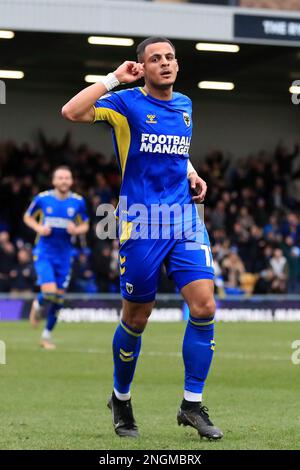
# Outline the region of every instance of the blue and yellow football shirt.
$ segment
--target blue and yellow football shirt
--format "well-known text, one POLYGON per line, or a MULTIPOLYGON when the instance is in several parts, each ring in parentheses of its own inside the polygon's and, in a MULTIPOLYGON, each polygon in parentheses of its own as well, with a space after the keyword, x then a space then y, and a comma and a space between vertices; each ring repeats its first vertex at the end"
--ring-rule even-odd
POLYGON ((39 219, 43 225, 47 225, 52 228, 50 236, 39 236, 35 248, 35 254, 59 254, 60 258, 70 257, 72 249, 72 236, 66 231, 68 223, 73 222, 77 223, 88 220, 85 201, 80 195, 72 192, 64 199, 58 199, 55 194, 55 190, 50 190, 39 193, 33 200, 26 212, 29 216, 33 216, 39 219))
POLYGON ((128 198, 128 206, 135 204, 143 204, 148 207, 152 204, 178 204, 183 205, 192 202, 187 177, 187 166, 192 130, 192 109, 191 100, 183 94, 174 92, 171 100, 166 101, 157 99, 147 94, 141 87, 134 88, 106 94, 95 103, 95 121, 106 121, 112 126, 114 146, 122 176, 122 183, 120 195, 128 198))
POLYGON ((122 183, 120 191, 120 201, 117 213, 119 217, 120 259, 120 281, 122 296, 134 302, 150 302, 155 298, 161 265, 165 263, 168 276, 173 278, 179 290, 188 283, 198 279, 213 279, 213 269, 208 235, 204 223, 199 216, 191 195, 187 173, 187 167, 192 131, 192 105, 189 97, 174 92, 171 101, 159 100, 149 95, 141 88, 134 88, 106 94, 95 103, 95 122, 107 121, 112 128, 113 141, 122 177, 122 183), (177 210, 168 218, 153 221, 153 205, 159 210, 163 206, 179 208, 181 213, 177 216, 177 210), (148 211, 145 218, 141 217, 140 206, 146 207, 148 211), (143 235, 132 242, 134 232, 143 235), (127 209, 121 201, 127 197, 127 209), (135 210, 131 210, 133 206, 137 208, 136 215, 135 210), (136 230, 139 225, 142 231, 136 230))

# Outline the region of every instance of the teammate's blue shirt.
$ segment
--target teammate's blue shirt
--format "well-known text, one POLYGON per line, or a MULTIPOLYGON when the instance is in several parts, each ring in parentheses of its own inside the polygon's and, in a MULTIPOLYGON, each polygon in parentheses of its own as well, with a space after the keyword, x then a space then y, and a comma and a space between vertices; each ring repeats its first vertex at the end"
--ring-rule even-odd
POLYGON ((33 200, 26 213, 39 219, 42 224, 51 227, 51 234, 48 236, 39 236, 34 249, 34 254, 59 254, 60 259, 71 256, 72 248, 72 237, 67 231, 67 225, 71 222, 80 222, 88 220, 85 202, 81 196, 72 192, 64 199, 58 199, 55 194, 55 190, 50 190, 39 193, 33 200))
MULTIPOLYGON (((196 208, 192 202, 192 198, 187 177, 187 165, 192 132, 192 104, 190 98, 180 93, 174 92, 171 100, 159 100, 147 94, 141 87, 134 88, 106 94, 95 103, 95 122, 106 121, 112 126, 113 139, 115 151, 122 176, 122 183, 120 191, 120 198, 127 196, 127 204, 129 208, 134 204, 143 204, 150 210, 151 205, 160 205, 165 204, 169 206, 176 204, 182 207, 189 205, 189 209, 195 218, 196 208)), ((118 208, 117 215, 123 218, 122 205, 118 208)), ((127 220, 133 220, 134 216, 127 215, 127 220)), ((206 232, 204 239, 209 243, 206 232)))

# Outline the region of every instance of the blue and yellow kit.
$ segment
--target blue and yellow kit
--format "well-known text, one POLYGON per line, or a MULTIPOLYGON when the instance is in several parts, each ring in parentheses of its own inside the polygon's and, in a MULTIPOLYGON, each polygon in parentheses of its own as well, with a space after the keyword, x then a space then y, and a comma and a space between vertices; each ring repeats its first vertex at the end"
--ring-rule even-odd
POLYGON ((51 227, 51 232, 49 236, 38 236, 33 250, 35 267, 38 278, 38 286, 50 282, 55 282, 58 288, 63 289, 67 288, 70 279, 72 259, 72 253, 73 245, 71 236, 67 231, 67 226, 70 222, 79 223, 88 219, 85 202, 81 196, 71 191, 65 199, 57 198, 54 190, 48 190, 40 193, 34 198, 26 212, 30 216, 37 218, 41 224, 51 227))
POLYGON ((179 290, 194 279, 213 278, 213 265, 208 234, 193 202, 187 177, 187 166, 192 133, 192 104, 190 99, 183 94, 174 92, 171 100, 159 100, 147 94, 143 88, 136 87, 116 92, 110 92, 99 99, 95 104, 95 122, 105 121, 111 126, 114 146, 122 178, 119 205, 116 212, 119 218, 120 236, 120 283, 123 297, 134 302, 148 302, 155 298, 161 265, 165 264, 169 277, 173 278, 179 290), (142 238, 134 236, 144 223, 148 226, 141 229, 148 234, 142 238), (169 237, 163 237, 160 230, 167 225, 170 231, 169 237), (184 233, 182 237, 177 236, 179 224, 182 230, 184 223, 184 233), (165 216, 170 208, 173 209, 168 220, 165 216), (158 236, 149 236, 152 227, 158 236))

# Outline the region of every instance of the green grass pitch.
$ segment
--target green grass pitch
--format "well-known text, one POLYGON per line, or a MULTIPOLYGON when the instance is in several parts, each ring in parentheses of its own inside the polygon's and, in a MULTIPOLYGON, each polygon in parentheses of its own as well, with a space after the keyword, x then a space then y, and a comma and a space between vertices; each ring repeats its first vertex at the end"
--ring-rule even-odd
POLYGON ((0 449, 171 449, 203 450, 208 449, 300 449, 300 365, 294 365, 291 360, 292 350, 291 343, 300 337, 300 323, 221 323, 216 326, 216 351, 204 396, 204 404, 209 407, 212 420, 225 432, 223 440, 216 442, 201 441, 195 429, 179 427, 176 420, 176 413, 182 397, 183 369, 181 354, 181 343, 185 325, 181 323, 150 323, 143 337, 143 345, 132 390, 134 410, 140 433, 140 439, 120 439, 113 431, 110 412, 106 407, 106 401, 112 387, 112 373, 111 340, 116 324, 59 324, 55 334, 58 349, 54 351, 42 351, 38 345, 40 330, 32 330, 26 321, 15 323, 0 323, 0 340, 6 341, 7 355, 7 365, 0 365, 1 418, 0 423, 0 449))

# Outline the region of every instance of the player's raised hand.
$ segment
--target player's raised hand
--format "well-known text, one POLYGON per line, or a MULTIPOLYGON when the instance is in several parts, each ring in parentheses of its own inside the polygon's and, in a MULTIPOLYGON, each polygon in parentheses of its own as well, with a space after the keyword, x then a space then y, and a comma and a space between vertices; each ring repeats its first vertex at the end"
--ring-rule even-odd
POLYGON ((39 232, 38 230, 39 235, 44 236, 49 236, 51 233, 51 227, 46 225, 40 225, 39 232))
POLYGON ((190 185, 193 195, 193 199, 194 201, 199 203, 203 202, 204 199, 207 191, 207 186, 205 181, 199 177, 199 176, 196 172, 192 172, 189 176, 190 185))
POLYGON ((114 72, 114 74, 121 84, 122 83, 131 83, 143 77, 144 73, 144 69, 143 64, 137 62, 131 61, 126 61, 118 67, 114 72))

